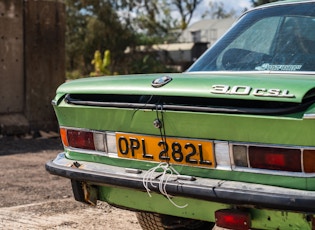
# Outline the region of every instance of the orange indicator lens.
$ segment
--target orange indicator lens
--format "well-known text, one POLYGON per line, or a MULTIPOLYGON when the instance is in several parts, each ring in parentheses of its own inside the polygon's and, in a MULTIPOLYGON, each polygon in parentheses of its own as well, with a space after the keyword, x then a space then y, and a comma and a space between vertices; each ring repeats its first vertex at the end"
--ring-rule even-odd
POLYGON ((67 130, 64 128, 60 128, 60 135, 64 146, 68 147, 69 145, 67 137, 67 130))
POLYGON ((315 171, 315 150, 304 150, 303 154, 304 170, 307 173, 314 173, 315 171))

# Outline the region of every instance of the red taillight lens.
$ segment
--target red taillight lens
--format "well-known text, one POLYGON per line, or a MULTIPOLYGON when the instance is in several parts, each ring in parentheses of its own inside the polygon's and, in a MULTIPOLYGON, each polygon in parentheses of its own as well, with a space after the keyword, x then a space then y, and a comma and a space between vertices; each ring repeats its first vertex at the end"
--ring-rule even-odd
POLYGON ((216 225, 219 227, 237 230, 246 230, 250 229, 251 225, 251 221, 250 214, 248 213, 237 210, 231 210, 228 209, 224 210, 219 210, 215 212, 216 225))
POLYGON ((69 144, 70 147, 86 149, 91 150, 95 150, 93 135, 93 133, 92 132, 73 130, 67 130, 67 140, 69 144))
POLYGON ((253 168, 267 169, 274 170, 278 170, 296 172, 302 172, 301 161, 301 150, 299 149, 274 148, 251 146, 248 148, 250 166, 253 168))

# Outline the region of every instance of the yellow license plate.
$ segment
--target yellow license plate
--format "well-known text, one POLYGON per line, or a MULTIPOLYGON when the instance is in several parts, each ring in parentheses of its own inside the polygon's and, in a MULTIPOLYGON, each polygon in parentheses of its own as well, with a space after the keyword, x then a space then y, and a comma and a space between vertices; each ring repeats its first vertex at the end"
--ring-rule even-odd
POLYGON ((124 133, 116 133, 116 141, 118 156, 124 158, 160 162, 167 162, 175 164, 181 164, 194 166, 214 168, 215 164, 213 146, 213 142, 204 140, 173 138, 167 137, 165 142, 160 136, 148 136, 124 133))

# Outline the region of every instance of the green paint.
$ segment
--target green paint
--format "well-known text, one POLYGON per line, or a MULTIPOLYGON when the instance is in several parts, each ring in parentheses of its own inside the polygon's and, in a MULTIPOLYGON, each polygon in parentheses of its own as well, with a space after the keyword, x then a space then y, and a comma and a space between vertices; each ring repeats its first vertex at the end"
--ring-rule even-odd
MULTIPOLYGON (((208 100, 219 99, 229 102, 237 107, 238 102, 245 101, 253 106, 258 101, 264 101, 275 106, 271 102, 299 104, 314 98, 315 94, 315 86, 314 75, 299 73, 256 73, 252 72, 220 73, 198 73, 188 72, 181 74, 168 74, 173 80, 162 87, 155 88, 151 86, 151 82, 165 74, 119 76, 88 78, 68 82, 60 86, 53 101, 54 107, 60 126, 95 130, 100 131, 121 132, 160 136, 160 130, 154 127, 153 122, 157 117, 162 117, 161 111, 102 107, 80 106, 68 105, 63 99, 66 94, 86 94, 160 96, 180 97, 184 100, 188 98, 204 98, 208 100)), ((315 112, 315 104, 304 110, 297 113, 282 115, 247 115, 241 114, 163 111, 163 130, 167 137, 178 137, 242 143, 294 147, 315 147, 315 119, 313 119, 315 112)), ((124 188, 95 185, 98 189, 99 199, 114 205, 133 209, 213 222, 215 221, 214 213, 218 210, 236 208, 231 205, 204 200, 177 196, 171 199, 178 205, 189 205, 184 208, 175 207, 163 194, 153 193, 149 196, 145 191, 124 188)), ((224 181, 235 181, 267 185, 311 191, 315 191, 315 177, 302 177, 302 173, 296 178, 293 173, 285 175, 273 175, 249 172, 245 172, 174 165, 175 169, 182 175, 189 175, 204 178, 218 179, 224 181)), ((313 214, 271 210, 250 206, 245 203, 239 207, 251 214, 252 228, 257 229, 312 229, 311 222, 313 214)), ((157 163, 107 157, 91 153, 87 154, 66 149, 67 158, 80 161, 94 162, 126 168, 132 168, 145 170, 152 169, 157 163)), ((279 1, 253 10, 253 11, 274 5, 286 4, 279 1)), ((287 3, 297 1, 288 0, 287 3)))
MULTIPOLYGON (((151 193, 151 198, 146 192, 128 189, 113 187, 107 187, 99 187, 99 192, 100 200, 116 205, 139 210, 159 213, 193 219, 203 220, 205 221, 214 222, 215 220, 214 214, 216 210, 234 208, 230 205, 190 198, 174 197, 171 199, 178 205, 183 206, 187 204, 187 207, 183 208, 177 208, 166 198, 162 194, 151 193)), ((259 229, 296 229, 311 230, 311 223, 307 219, 306 214, 290 212, 286 212, 264 209, 245 208, 247 209, 243 209, 251 214, 252 223, 252 228, 259 229)))
MULTIPOLYGON (((205 139, 226 141, 247 142, 263 144, 272 144, 300 146, 315 146, 315 136, 313 133, 315 129, 315 121, 302 119, 300 114, 294 114, 290 116, 265 116, 245 115, 185 112, 166 111, 163 116, 165 121, 165 131, 168 136, 205 139)), ((130 132, 139 134, 160 135, 160 131, 153 126, 153 122, 157 117, 156 111, 112 108, 106 108, 82 106, 73 106, 61 101, 58 106, 54 106, 60 126, 81 128, 104 131, 111 131, 130 132)), ((179 170, 184 174, 209 178, 258 183, 283 187, 310 190, 315 191, 315 178, 309 178, 271 175, 219 170, 194 168, 195 167, 183 167, 179 170)), ((75 160, 81 160, 92 161, 124 167, 147 169, 152 168, 153 164, 128 160, 114 159, 110 159, 103 157, 69 152, 68 157, 75 160)), ((307 111, 310 113, 315 110, 313 106, 307 111)))
MULTIPOLYGON (((216 140, 222 140, 271 144, 306 146, 314 146, 315 142, 315 137, 314 133, 315 127, 315 121, 310 119, 302 119, 299 114, 291 115, 291 117, 285 116, 267 116, 243 115, 211 113, 201 113, 166 111, 164 113, 165 129, 168 136, 198 138, 216 140)), ((67 105, 65 102, 61 102, 59 106, 55 108, 56 113, 60 126, 83 128, 98 130, 129 132, 141 134, 145 134, 160 135, 159 130, 153 126, 153 122, 157 117, 156 111, 110 108, 88 107, 67 105)))
MULTIPOLYGON (((81 106, 76 106, 65 103, 63 99, 66 93, 102 94, 149 95, 159 95, 182 96, 234 99, 259 100, 289 102, 301 102, 306 93, 315 86, 314 78, 306 75, 282 76, 245 74, 221 74, 212 75, 206 74, 172 74, 173 81, 161 88, 151 88, 151 81, 163 75, 141 75, 84 79, 66 83, 59 88, 55 100, 56 104, 54 107, 60 126, 88 129, 101 131, 126 132, 147 135, 160 135, 160 130, 153 126, 153 122, 157 117, 157 112, 152 110, 81 106), (296 96, 293 98, 265 97, 257 97, 248 95, 210 94, 211 87, 216 84, 234 86, 249 86, 253 88, 279 89, 286 90, 296 96)), ((315 114, 315 104, 303 112, 278 116, 268 116, 218 113, 206 113, 167 111, 163 111, 164 125, 166 135, 172 137, 192 138, 236 142, 283 145, 288 146, 315 146, 315 121, 311 119, 303 119, 304 114, 315 114)), ((214 212, 219 209, 230 208, 230 205, 190 198, 174 197, 174 201, 180 205, 188 204, 187 209, 179 209, 172 205, 166 198, 159 194, 153 193, 151 198, 144 192, 120 188, 100 187, 99 195, 101 200, 120 206, 202 220, 214 221, 214 212)), ((199 177, 261 184, 305 190, 315 191, 315 178, 310 178, 253 173, 182 166, 174 166, 180 174, 199 177)), ((310 229, 310 223, 306 221, 304 214, 251 208, 247 210, 251 213, 253 227, 267 229, 310 229)), ((157 164, 149 162, 121 159, 66 150, 66 156, 74 160, 95 162, 122 167, 148 170, 157 164)))
POLYGON ((174 79, 165 86, 158 88, 153 88, 150 83, 155 79, 165 75, 161 74, 141 75, 115 76, 81 79, 74 81, 70 81, 60 86, 57 91, 57 94, 77 93, 88 94, 110 94, 133 95, 157 95, 180 96, 203 97, 213 98, 236 99, 272 101, 297 102, 301 102, 306 93, 315 86, 314 77, 309 75, 295 74, 285 75, 273 74, 266 74, 240 73, 236 74, 216 73, 200 74, 187 73, 183 74, 167 74, 174 79), (259 97, 251 95, 214 94, 210 92, 213 85, 244 86, 249 86, 252 88, 259 88, 288 90, 290 94, 294 94, 296 98, 266 97, 259 97))

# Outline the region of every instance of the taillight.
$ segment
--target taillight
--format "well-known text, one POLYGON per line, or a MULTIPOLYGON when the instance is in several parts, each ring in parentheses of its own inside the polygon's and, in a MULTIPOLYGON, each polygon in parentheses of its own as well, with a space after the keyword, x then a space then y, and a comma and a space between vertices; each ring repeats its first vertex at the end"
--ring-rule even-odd
POLYGON ((250 166, 254 168, 277 170, 296 172, 302 172, 301 163, 301 149, 272 148, 268 147, 262 147, 250 146, 248 150, 250 166))
POLYGON ((83 131, 75 130, 67 130, 67 137, 69 145, 70 146, 76 148, 80 148, 90 150, 95 150, 93 134, 92 132, 83 131))
POLYGON ((287 147, 284 148, 271 146, 256 146, 236 144, 232 144, 231 148, 233 159, 233 166, 240 167, 273 170, 281 171, 296 172, 315 173, 315 149, 310 149, 306 147, 291 148, 287 147))
POLYGON ((92 150, 102 152, 106 152, 106 134, 101 132, 83 130, 75 129, 60 128, 60 133, 63 144, 65 147, 69 147, 88 150, 92 150))
POLYGON ((246 230, 250 229, 251 225, 251 218, 249 213, 237 210, 229 209, 222 209, 224 210, 219 210, 215 212, 215 214, 216 226, 224 228, 232 229, 237 230, 246 230))

